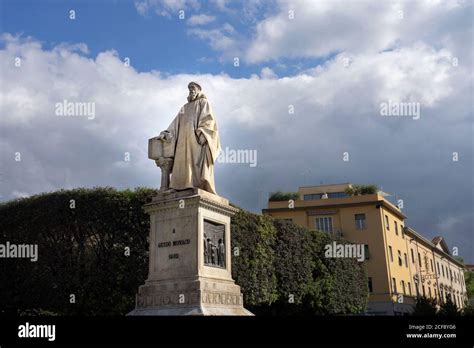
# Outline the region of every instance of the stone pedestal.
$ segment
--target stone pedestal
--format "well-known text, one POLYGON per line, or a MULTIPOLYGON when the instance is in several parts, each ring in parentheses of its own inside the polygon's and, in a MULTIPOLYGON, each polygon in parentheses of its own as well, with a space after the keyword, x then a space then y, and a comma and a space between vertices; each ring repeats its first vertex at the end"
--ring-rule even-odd
POLYGON ((150 253, 148 278, 143 286, 139 287, 135 310, 127 315, 253 315, 243 307, 243 298, 239 286, 235 284, 231 276, 230 219, 238 210, 230 206, 226 199, 199 189, 189 189, 173 193, 159 193, 145 208, 151 219, 150 232, 150 253))

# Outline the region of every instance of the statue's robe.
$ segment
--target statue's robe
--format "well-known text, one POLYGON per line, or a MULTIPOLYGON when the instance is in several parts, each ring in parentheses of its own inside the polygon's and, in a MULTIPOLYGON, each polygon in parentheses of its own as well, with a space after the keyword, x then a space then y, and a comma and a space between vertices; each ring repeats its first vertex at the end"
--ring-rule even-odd
POLYGON ((210 105, 204 94, 199 94, 196 99, 185 104, 170 125, 167 130, 170 134, 171 141, 174 142, 175 152, 173 167, 171 173, 170 188, 178 190, 183 190, 187 188, 200 188, 215 194, 214 171, 214 164, 221 148, 217 125, 210 105))

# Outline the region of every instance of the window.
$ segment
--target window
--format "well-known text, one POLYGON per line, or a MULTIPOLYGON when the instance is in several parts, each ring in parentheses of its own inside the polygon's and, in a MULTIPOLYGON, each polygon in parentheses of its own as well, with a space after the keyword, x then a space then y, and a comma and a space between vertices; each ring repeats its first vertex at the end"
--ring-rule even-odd
POLYGON ((402 266, 402 259, 400 250, 398 250, 398 262, 399 266, 402 266))
POLYGON ((432 296, 431 287, 428 287, 429 292, 429 296, 431 299, 432 296))
POLYGON ((433 268, 433 262, 430 258, 430 263, 431 271, 433 272, 434 271, 433 268))
POLYGON ((445 268, 443 264, 441 268, 442 268, 442 272, 444 278, 445 276, 445 268))
POLYGON ((386 229, 389 230, 390 230, 389 221, 389 219, 387 215, 385 215, 386 229))
POLYGON ((418 253, 418 258, 419 266, 421 269, 422 265, 420 253, 418 253))
POLYGON ((364 252, 365 258, 367 261, 370 257, 369 249, 369 245, 365 244, 364 247, 364 252))
POLYGON ((422 292, 424 298, 426 296, 425 291, 425 287, 423 283, 422 288, 422 292))
POLYGON ((349 196, 344 192, 334 192, 332 193, 328 193, 328 198, 341 198, 349 196))
MULTIPOLYGON (((307 194, 303 195, 303 199, 306 200, 320 200, 326 194, 322 193, 319 193, 315 194, 307 194)), ((334 192, 332 193, 326 193, 327 198, 338 198, 347 197, 348 195, 344 192, 334 192)))
POLYGON ((404 226, 402 225, 400 225, 402 239, 406 238, 405 237, 404 232, 404 226))
POLYGON ((373 292, 373 288, 372 279, 371 277, 368 277, 368 284, 369 292, 371 293, 373 292))
POLYGON ((409 294, 411 297, 412 293, 411 284, 412 283, 408 282, 408 288, 409 294))
POLYGON ((415 263, 414 254, 414 252, 412 248, 411 251, 411 255, 412 263, 415 263))
POLYGON ((408 267, 408 258, 406 253, 404 253, 405 267, 408 267))
POLYGON ((396 279, 394 278, 392 278, 392 282, 393 290, 394 293, 399 293, 397 292, 396 279))
POLYGON ((366 228, 366 218, 365 214, 355 214, 355 217, 356 229, 361 230, 366 228))
POLYGON ((303 196, 303 199, 306 200, 319 200, 321 198, 321 194, 307 194, 303 196))
POLYGON ((437 271, 439 275, 440 273, 440 271, 439 262, 437 262, 437 271))
POLYGON ((453 279, 452 272, 450 268, 449 272, 450 270, 450 279, 452 282, 453 279))
POLYGON ((395 232, 397 236, 398 234, 398 226, 397 221, 394 221, 395 228, 395 232))
POLYGON ((333 230, 332 217, 323 217, 319 218, 316 218, 316 229, 320 231, 327 232, 332 232, 333 230))
POLYGON ((390 261, 393 262, 393 257, 392 248, 390 245, 389 247, 390 261))
POLYGON ((401 282, 403 294, 406 295, 405 284, 404 280, 401 281, 401 282))

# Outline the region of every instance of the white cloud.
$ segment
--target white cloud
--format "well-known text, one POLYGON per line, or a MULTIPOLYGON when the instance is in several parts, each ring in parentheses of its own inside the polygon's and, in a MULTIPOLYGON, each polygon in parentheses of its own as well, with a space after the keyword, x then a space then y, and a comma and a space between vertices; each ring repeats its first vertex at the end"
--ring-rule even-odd
POLYGON ((245 63, 277 62, 282 59, 323 58, 342 52, 353 54, 373 54, 383 51, 412 45, 419 42, 435 47, 443 47, 449 50, 462 61, 472 61, 472 50, 465 49, 465 43, 470 42, 473 34, 472 23, 472 2, 460 0, 442 1, 405 1, 401 2, 377 1, 341 1, 323 0, 319 1, 281 0, 273 7, 262 1, 252 1, 242 2, 240 11, 228 11, 221 14, 232 24, 232 20, 248 24, 238 31, 224 32, 218 27, 209 28, 206 32, 200 32, 197 37, 208 42, 212 48, 226 57, 233 56, 245 57, 245 63), (218 44, 217 37, 233 44, 218 44))
POLYGON ((462 215, 458 215, 454 216, 448 216, 439 221, 438 226, 439 230, 442 231, 446 231, 455 232, 456 225, 460 224, 461 223, 468 218, 468 216, 462 215))
POLYGON ((12 197, 17 198, 26 198, 30 196, 29 194, 25 192, 13 191, 12 193, 12 197))
POLYGON ((32 194, 67 187, 113 186, 117 187, 158 186, 160 174, 154 163, 147 159, 147 139, 165 129, 185 102, 188 82, 195 79, 200 82, 215 111, 224 147, 258 150, 258 167, 242 168, 221 164, 216 167, 217 191, 243 207, 261 209, 256 194, 286 187, 293 189, 302 184, 301 172, 308 172, 305 184, 331 181, 376 182, 389 191, 403 190, 408 216, 435 216, 437 211, 449 215, 449 207, 473 207, 469 204, 459 205, 459 195, 447 197, 450 192, 464 192, 472 177, 470 158, 472 133, 471 86, 471 66, 464 64, 453 66, 449 49, 432 47, 422 42, 379 53, 341 53, 323 64, 294 76, 278 77, 270 67, 263 68, 260 77, 232 78, 227 75, 162 75, 157 71, 139 73, 131 67, 126 67, 114 51, 101 52, 94 58, 88 57, 86 46, 60 45, 49 50, 42 48, 38 41, 3 35, 0 53, 1 85, 0 154, 2 161, 2 199, 15 198, 14 192, 32 194), (378 112, 380 102, 385 100, 416 101, 422 104, 421 120, 382 118, 378 112), (59 117, 54 115, 54 104, 65 99, 69 101, 94 102, 96 106, 96 119, 59 117), (460 152, 462 160, 457 164, 449 160, 453 149, 460 152), (344 151, 350 152, 351 160, 348 164, 340 159, 344 151), (14 162, 14 152, 21 152, 22 162, 14 162), (408 197, 413 192, 420 192, 421 187, 431 188, 427 192, 408 197), (16 56, 22 57, 21 68, 13 65, 16 56), (125 151, 130 153, 130 162, 124 162, 125 151), (350 66, 343 65, 346 57, 350 58, 350 66), (289 105, 294 107, 294 114, 289 113, 289 105), (449 184, 441 184, 450 176, 449 184))
MULTIPOLYGON (((145 152, 144 141, 165 127, 185 99, 187 82, 199 79, 219 113, 219 122, 228 127, 233 124, 246 128, 264 127, 279 130, 279 122, 289 122, 288 105, 294 103, 298 121, 315 125, 342 108, 348 109, 348 114, 337 114, 337 118, 351 124, 356 122, 352 114, 358 107, 362 116, 380 122, 377 113, 379 102, 388 100, 421 102, 422 106, 422 118, 452 95, 470 87, 464 77, 469 70, 463 66, 453 67, 450 63, 448 51, 435 49, 422 44, 372 55, 366 54, 352 55, 349 68, 343 65, 344 54, 339 55, 329 62, 296 76, 280 78, 268 67, 262 68, 261 77, 234 79, 226 75, 174 75, 164 78, 158 72, 139 73, 123 64, 115 51, 101 52, 95 60, 76 52, 72 47, 58 46, 49 51, 42 49, 38 42, 3 36, 6 48, 0 51, 0 59, 5 82, 0 89, 2 100, 2 125, 27 132, 37 129, 53 133, 46 138, 40 138, 51 152, 69 152, 68 139, 78 132, 91 142, 97 141, 111 149, 145 152), (60 118, 54 115, 54 104, 65 99, 74 102, 94 102, 96 106, 96 120, 60 118), (13 57, 19 54, 22 58, 22 67, 13 67, 13 57)), ((450 122, 463 117, 463 113, 450 115, 450 122)), ((443 115, 432 115, 438 122, 443 123, 443 115)), ((383 122, 380 127, 388 126, 391 122, 383 122)), ((45 153, 33 157, 49 156, 45 153)), ((140 163, 148 163, 145 157, 140 163)), ((17 143, 16 137, 9 140, 17 143)))
POLYGON ((197 0, 135 0, 134 4, 137 11, 140 15, 144 16, 151 12, 151 11, 160 16, 164 16, 169 17, 177 14, 181 10, 196 10, 200 8, 200 2, 197 0))
POLYGON ((194 15, 189 18, 187 22, 188 24, 192 26, 201 25, 205 25, 210 23, 214 21, 216 17, 212 16, 203 14, 199 15, 194 15))
POLYGON ((210 0, 210 4, 211 3, 220 11, 226 12, 229 11, 228 5, 230 4, 232 0, 210 0))
POLYGON ((134 4, 137 11, 140 15, 145 16, 148 12, 149 8, 148 6, 148 2, 146 1, 135 1, 134 4))
POLYGON ((263 67, 265 68, 262 68, 260 75, 262 79, 273 79, 278 77, 272 69, 268 67, 263 67))
POLYGON ((238 35, 233 26, 228 23, 225 23, 218 28, 211 29, 197 28, 191 28, 188 30, 188 34, 199 38, 208 42, 212 49, 219 51, 225 52, 223 58, 223 59, 227 59, 235 56, 239 50, 238 35))

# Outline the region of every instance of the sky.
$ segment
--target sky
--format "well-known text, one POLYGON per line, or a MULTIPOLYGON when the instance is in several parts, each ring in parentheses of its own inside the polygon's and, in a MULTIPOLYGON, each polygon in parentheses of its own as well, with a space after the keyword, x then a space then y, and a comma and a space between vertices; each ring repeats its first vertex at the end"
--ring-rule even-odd
POLYGON ((276 190, 295 191, 301 186, 350 182, 357 184, 376 184, 395 199, 403 199, 403 212, 408 216, 406 224, 428 238, 440 235, 468 262, 474 263, 473 120, 473 1, 328 1, 128 0, 62 1, 0 0, 0 202, 40 193, 78 187, 112 186, 117 188, 160 187, 160 171, 147 156, 147 141, 168 126, 186 100, 188 81, 200 82, 216 115, 223 149, 229 151, 246 150, 257 155, 254 163, 217 163, 215 170, 217 192, 243 208, 256 212, 266 207, 269 193, 276 190), (57 116, 57 105, 64 102, 93 104, 93 114, 78 116, 57 116), (381 111, 387 106, 390 114, 381 111))

